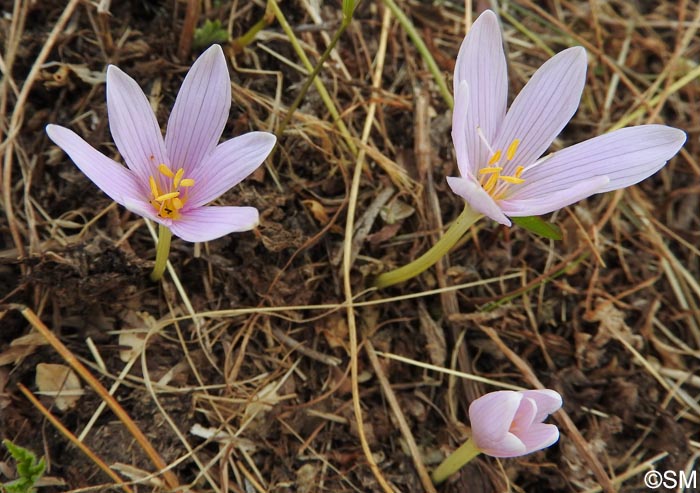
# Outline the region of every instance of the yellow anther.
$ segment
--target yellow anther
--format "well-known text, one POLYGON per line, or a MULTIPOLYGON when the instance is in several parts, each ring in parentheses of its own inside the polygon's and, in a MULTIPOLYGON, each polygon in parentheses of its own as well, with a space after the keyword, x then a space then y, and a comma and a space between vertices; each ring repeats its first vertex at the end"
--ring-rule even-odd
POLYGON ((515 174, 514 176, 518 178, 521 176, 525 169, 524 166, 518 166, 517 168, 516 166, 515 174))
POLYGON ((501 150, 497 150, 489 160, 488 163, 488 165, 492 165, 496 163, 500 160, 502 153, 502 151, 501 150))
POLYGON ((483 168, 478 171, 478 173, 483 175, 484 174, 499 173, 504 169, 501 167, 486 167, 488 168, 483 168))
POLYGON ((177 189, 181 181, 184 174, 184 170, 183 168, 179 168, 174 176, 173 181, 174 188, 176 188, 177 189))
POLYGON ((155 197, 155 201, 160 202, 166 201, 172 199, 179 197, 180 193, 179 191, 177 192, 172 192, 160 195, 160 196, 155 197))
POLYGON ((182 201, 182 200, 177 197, 176 197, 171 200, 173 206, 176 211, 182 209, 183 205, 184 205, 182 201))
POLYGON ((151 192, 154 197, 160 195, 156 182, 153 176, 149 176, 149 184, 151 192))
POLYGON ((515 176, 500 176, 499 178, 509 183, 514 184, 520 184, 525 182, 525 180, 521 178, 519 178, 515 176))
POLYGON ((190 187, 194 186, 195 182, 194 180, 190 178, 188 178, 180 180, 179 186, 184 187, 190 187))
POLYGON ((483 187, 486 192, 489 193, 492 191, 496 184, 499 178, 499 174, 497 173, 493 173, 489 178, 486 183, 483 187))
POLYGON ((509 161, 513 159, 520 143, 520 139, 514 139, 513 141, 508 148, 506 156, 509 161))
POLYGON ((164 164, 161 163, 158 167, 159 172, 168 177, 168 178, 172 178, 175 176, 171 170, 164 164))

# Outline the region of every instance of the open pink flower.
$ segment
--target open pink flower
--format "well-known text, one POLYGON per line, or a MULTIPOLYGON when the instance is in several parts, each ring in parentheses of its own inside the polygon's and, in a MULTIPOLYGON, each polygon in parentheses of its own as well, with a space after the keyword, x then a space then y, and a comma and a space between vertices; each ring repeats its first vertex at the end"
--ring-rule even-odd
POLYGON ((454 192, 462 197, 477 211, 504 225, 512 224, 507 216, 517 217, 546 214, 592 195, 633 185, 658 171, 682 146, 686 138, 684 131, 661 125, 647 125, 625 128, 602 135, 546 156, 541 157, 576 111, 586 79, 587 57, 583 47, 575 47, 564 50, 550 59, 537 70, 506 112, 508 87, 507 71, 502 39, 496 15, 486 10, 474 23, 460 49, 454 75, 454 106, 452 136, 461 177, 447 177, 448 183, 454 192))
POLYGON ((133 212, 167 226, 176 235, 187 241, 199 242, 212 240, 232 232, 251 230, 258 224, 258 211, 252 207, 215 207, 206 205, 237 184, 259 167, 275 145, 276 136, 265 132, 251 132, 218 144, 228 117, 231 103, 230 80, 224 55, 220 46, 214 44, 197 59, 186 76, 177 97, 169 119, 165 139, 147 98, 137 83, 117 67, 110 64, 107 70, 106 93, 110 129, 116 145, 126 164, 126 168, 99 152, 71 130, 54 124, 46 127, 48 136, 69 155, 82 172, 111 198, 133 212))
POLYGON ((558 440, 559 432, 557 426, 542 423, 547 416, 559 409, 562 405, 562 397, 554 390, 507 391, 497 391, 482 396, 471 403, 469 410, 472 432, 472 440, 481 452, 491 456, 504 458, 525 455, 550 446, 558 440))

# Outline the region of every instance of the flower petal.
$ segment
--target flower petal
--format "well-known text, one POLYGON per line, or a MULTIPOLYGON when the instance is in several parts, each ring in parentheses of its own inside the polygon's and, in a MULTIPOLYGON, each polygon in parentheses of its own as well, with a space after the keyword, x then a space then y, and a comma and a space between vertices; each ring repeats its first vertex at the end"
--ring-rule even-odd
POLYGON ((500 458, 507 458, 520 456, 528 453, 527 447, 519 437, 512 433, 506 433, 506 435, 500 440, 496 442, 491 442, 483 446, 479 446, 480 450, 487 455, 500 458))
POLYGON ((468 154, 468 144, 466 134, 466 116, 468 104, 469 87, 466 81, 463 81, 456 87, 454 95, 455 99, 453 113, 452 138, 459 170, 462 177, 475 177, 478 170, 479 162, 471 163, 468 154))
POLYGON ((454 76, 454 95, 458 97, 463 82, 467 82, 468 88, 467 102, 462 108, 458 108, 456 100, 453 116, 453 128, 461 128, 464 136, 456 136, 453 129, 453 140, 466 139, 468 161, 472 166, 477 168, 488 160, 490 151, 477 132, 478 127, 487 141, 493 146, 497 132, 503 121, 506 112, 508 84, 506 61, 501 33, 497 17, 492 11, 486 10, 478 18, 472 26, 462 44, 457 58, 454 76))
POLYGON ((672 157, 676 154, 685 142, 686 136, 683 131, 663 125, 643 125, 621 129, 594 138, 556 152, 531 169, 526 169, 521 176, 526 181, 508 198, 512 200, 545 196, 571 187, 578 183, 589 180, 594 177, 605 176, 609 177, 609 181, 599 192, 611 191, 637 183, 659 170, 672 157))
POLYGON ((506 216, 499 206, 485 190, 476 182, 472 179, 468 178, 446 177, 448 184, 454 193, 460 196, 466 200, 472 208, 499 223, 507 226, 511 226, 511 222, 506 216))
POLYGON ((521 392, 525 398, 533 400, 535 402, 537 409, 537 413, 534 420, 536 422, 541 422, 549 415, 555 412, 561 408, 563 403, 561 395, 555 391, 550 389, 538 389, 522 391, 521 392))
POLYGON ((472 438, 479 449, 485 450, 505 439, 523 397, 519 392, 509 391, 495 391, 487 394, 473 401, 469 408, 469 414, 472 431, 472 438))
POLYGON ((556 425, 538 423, 532 425, 526 432, 519 435, 519 437, 525 445, 526 449, 526 453, 531 453, 548 447, 555 443, 559 438, 559 431, 556 425))
POLYGON ((547 149, 575 113, 579 103, 586 77, 587 59, 585 49, 581 47, 573 47, 560 52, 542 65, 534 74, 516 98, 508 111, 495 143, 495 149, 505 150, 518 138, 520 142, 514 159, 504 164, 503 175, 512 175, 516 166, 521 165, 526 167, 537 160, 547 149))
POLYGON ((540 215, 555 211, 595 194, 602 192, 609 182, 608 176, 598 176, 576 183, 568 183, 569 188, 561 189, 556 189, 540 196, 524 199, 514 196, 498 202, 504 214, 513 217, 540 215))
POLYGON ((62 126, 50 124, 45 128, 50 139, 67 153, 82 172, 113 200, 123 205, 129 200, 143 197, 145 193, 136 176, 128 169, 99 152, 74 132, 62 126))
POLYGON ((537 406, 534 400, 523 396, 510 428, 510 431, 518 436, 523 432, 526 432, 528 428, 532 425, 537 414, 537 406))
POLYGON ((193 179, 195 183, 191 190, 187 205, 191 207, 198 207, 209 203, 240 182, 261 165, 271 151, 276 142, 276 138, 273 134, 265 132, 249 132, 220 144, 189 177, 193 179))
POLYGON ((110 65, 107 70, 107 81, 106 86, 108 115, 110 130, 116 145, 127 165, 138 177, 140 182, 147 186, 149 176, 156 173, 157 166, 161 163, 168 164, 167 156, 160 128, 146 96, 135 81, 116 66, 110 65))
POLYGON ((152 204, 148 201, 140 198, 129 198, 123 205, 130 211, 138 215, 169 227, 172 225, 172 219, 168 218, 163 218, 157 214, 156 210, 152 204))
POLYGON ((219 45, 213 45, 195 61, 184 80, 169 118, 165 141, 172 169, 184 168, 185 176, 189 176, 201 163, 205 156, 213 150, 219 141, 228 117, 231 104, 231 89, 229 75, 223 51, 219 45))
POLYGON ((201 242, 213 240, 233 232, 249 231, 258 225, 259 217, 258 210, 252 207, 216 207, 210 206, 196 208, 182 213, 182 217, 172 221, 171 228, 172 233, 186 241, 201 242))

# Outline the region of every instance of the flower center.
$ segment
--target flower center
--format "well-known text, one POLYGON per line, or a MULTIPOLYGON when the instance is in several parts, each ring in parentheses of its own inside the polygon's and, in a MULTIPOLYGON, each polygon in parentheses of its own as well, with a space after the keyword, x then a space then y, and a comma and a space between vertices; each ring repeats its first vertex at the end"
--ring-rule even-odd
POLYGON ((152 196, 150 202, 158 212, 158 215, 163 218, 177 219, 181 216, 179 212, 183 207, 187 200, 187 189, 195 184, 194 180, 190 178, 183 178, 184 172, 184 168, 179 168, 175 173, 164 164, 158 165, 158 171, 163 175, 170 180, 169 186, 164 191, 159 187, 157 182, 152 174, 149 178, 149 184, 152 196), (184 195, 181 195, 181 188, 184 188, 184 195))
MULTIPOLYGON (((501 160, 503 156, 503 151, 499 149, 494 151, 489 147, 491 155, 486 168, 482 168, 478 171, 480 183, 484 190, 495 199, 503 198, 509 185, 514 184, 521 184, 525 181, 521 176, 525 169, 522 165, 516 167, 514 175, 505 175, 501 174, 504 168, 503 166, 496 166, 501 160)), ((506 150, 506 161, 512 161, 514 158, 521 140, 515 138, 506 150)))

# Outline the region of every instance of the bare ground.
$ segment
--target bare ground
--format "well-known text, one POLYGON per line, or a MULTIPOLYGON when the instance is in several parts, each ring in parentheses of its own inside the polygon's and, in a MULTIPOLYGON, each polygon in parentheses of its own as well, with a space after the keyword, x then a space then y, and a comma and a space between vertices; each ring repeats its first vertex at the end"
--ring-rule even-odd
MULTIPOLYGON (((186 70, 201 49, 186 49, 193 27, 218 18, 236 39, 265 17, 264 2, 204 2, 192 26, 186 20, 186 2, 115 2, 102 14, 92 2, 0 2, 2 205, 0 222, 0 428, 3 437, 46 457, 49 466, 40 491, 349 491, 434 491, 425 474, 469 436, 468 405, 475 397, 504 385, 554 388, 564 396, 564 409, 553 418, 563 432, 557 446, 519 459, 478 458, 437 491, 540 492, 648 491, 641 480, 647 470, 697 472, 700 453, 700 226, 699 105, 700 11, 696 2, 509 2, 501 4, 513 95, 554 51, 582 44, 589 52, 589 75, 579 112, 554 145, 558 148, 622 126, 656 121, 687 130, 686 148, 661 172, 630 190, 594 197, 546 217, 563 229, 563 241, 546 241, 523 230, 480 221, 443 262, 415 279, 380 292, 367 290, 372 277, 422 254, 463 207, 450 191, 444 178, 456 173, 449 108, 402 24, 379 2, 363 1, 318 78, 331 97, 328 104, 313 85, 279 140, 279 146, 264 168, 218 201, 258 207, 262 220, 259 229, 196 246, 175 239, 170 258, 173 268, 160 284, 148 281, 155 245, 145 221, 111 202, 47 138, 43 126, 51 122, 69 126, 107 155, 118 156, 109 134, 104 89, 104 68, 115 63, 141 83, 164 123, 186 70), (65 365, 75 357, 104 388, 79 383, 82 393, 62 410, 57 399, 38 393, 37 375, 46 363, 65 365), (50 330, 65 347, 48 343, 36 330, 50 330), (376 61, 382 34, 387 36, 386 60, 376 61), (349 211, 357 228, 344 235, 349 211), (344 246, 353 253, 353 263, 342 263, 344 246), (362 130, 369 115, 372 125, 363 144, 362 130), (336 108, 347 132, 334 120, 330 107, 336 108), (112 410, 99 407, 110 400, 104 387, 113 393, 112 410)), ((280 16, 269 10, 263 29, 242 50, 227 42, 234 101, 224 138, 252 130, 277 131, 308 74, 292 39, 314 65, 341 23, 339 1, 320 7, 308 0, 283 1, 280 16)), ((400 1, 449 83, 457 50, 465 32, 465 6, 458 2, 400 1)), ((5 454, 0 462, 0 480, 13 477, 12 461, 5 454)))

